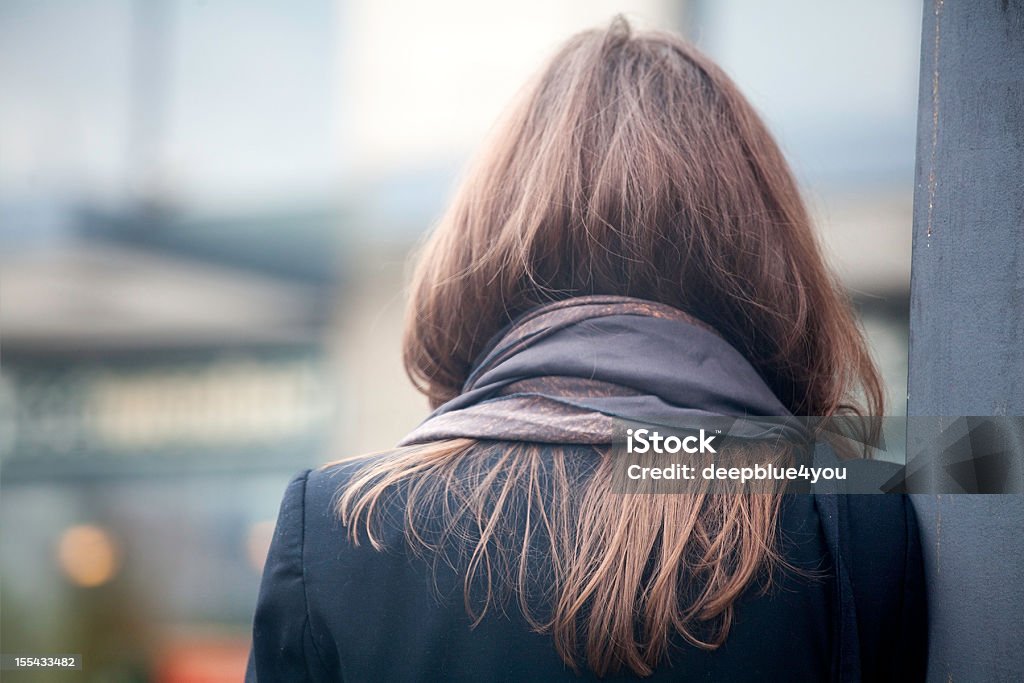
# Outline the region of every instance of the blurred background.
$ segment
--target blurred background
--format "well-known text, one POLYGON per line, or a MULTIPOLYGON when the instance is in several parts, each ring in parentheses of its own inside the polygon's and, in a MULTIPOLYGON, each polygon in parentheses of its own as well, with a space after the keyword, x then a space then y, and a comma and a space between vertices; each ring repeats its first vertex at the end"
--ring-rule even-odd
POLYGON ((566 36, 623 12, 639 26, 680 31, 722 64, 763 114, 796 169, 832 260, 856 303, 890 388, 892 414, 905 411, 909 270, 921 8, 914 2, 819 3, 812 0, 521 0, 516 3, 392 0, 5 0, 0 6, 0 580, 4 653, 83 653, 82 681, 239 681, 247 653, 249 623, 280 496, 289 477, 302 468, 391 446, 426 414, 426 404, 407 384, 398 355, 407 253, 437 219, 466 159, 512 94, 566 36))

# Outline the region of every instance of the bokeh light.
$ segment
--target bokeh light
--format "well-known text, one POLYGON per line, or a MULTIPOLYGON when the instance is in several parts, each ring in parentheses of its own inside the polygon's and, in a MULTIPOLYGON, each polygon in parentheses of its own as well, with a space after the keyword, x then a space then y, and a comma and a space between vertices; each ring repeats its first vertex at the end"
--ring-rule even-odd
POLYGON ((117 543, 110 533, 102 527, 91 524, 83 524, 70 527, 61 534, 57 546, 57 558, 62 571, 71 582, 81 587, 90 588, 100 586, 110 581, 117 573, 120 567, 120 551, 117 543))

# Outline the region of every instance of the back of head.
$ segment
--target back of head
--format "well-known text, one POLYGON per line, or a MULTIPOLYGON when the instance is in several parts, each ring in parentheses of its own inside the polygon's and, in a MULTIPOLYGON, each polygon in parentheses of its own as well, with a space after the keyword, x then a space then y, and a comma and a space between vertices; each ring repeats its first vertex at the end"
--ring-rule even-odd
MULTIPOLYGON (((459 394, 477 358, 492 337, 519 314, 550 301, 595 294, 635 297, 678 308, 713 328, 749 362, 786 408, 795 415, 881 414, 880 381, 848 305, 826 267, 791 172, 764 124, 724 73, 690 45, 669 33, 635 32, 619 18, 608 29, 584 32, 570 39, 514 104, 473 166, 441 222, 426 243, 413 279, 405 342, 406 371, 436 406, 459 394)), ((409 483, 406 522, 410 543, 435 552, 416 521, 446 516, 440 527, 459 530, 457 541, 465 545, 467 606, 476 572, 515 591, 529 583, 528 568, 515 560, 531 553, 530 540, 494 532, 516 526, 503 518, 506 502, 524 491, 544 493, 529 499, 548 545, 550 603, 543 617, 533 614, 522 593, 519 600, 535 627, 552 632, 562 657, 574 666, 580 658, 601 675, 624 666, 639 674, 650 673, 664 654, 672 631, 699 648, 717 648, 728 635, 734 603, 771 561, 780 495, 613 494, 607 453, 586 481, 570 481, 572 448, 541 450, 529 444, 511 445, 495 460, 492 447, 464 439, 402 449, 369 467, 344 491, 339 508, 350 529, 372 530, 376 502, 394 487, 409 483)))
POLYGON ((448 211, 426 244, 413 280, 405 344, 406 368, 435 406, 458 393, 472 363, 489 338, 517 314, 544 302, 584 294, 616 294, 651 300, 679 308, 710 324, 751 362, 793 414, 826 416, 849 409, 872 415, 883 414, 880 383, 846 301, 827 270, 789 167, 764 124, 725 73, 690 45, 669 33, 633 31, 619 18, 606 30, 585 31, 569 40, 514 104, 472 167, 448 211), (859 389, 863 406, 849 401, 853 388, 859 389))

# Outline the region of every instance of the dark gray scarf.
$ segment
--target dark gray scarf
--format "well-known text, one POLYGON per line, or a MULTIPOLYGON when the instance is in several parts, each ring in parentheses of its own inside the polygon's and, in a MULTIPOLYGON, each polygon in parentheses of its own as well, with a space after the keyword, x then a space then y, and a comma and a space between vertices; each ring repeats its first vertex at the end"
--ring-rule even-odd
POLYGON ((460 394, 434 411, 432 415, 402 441, 402 446, 460 437, 514 441, 595 445, 613 443, 627 424, 644 424, 685 431, 708 426, 708 419, 729 418, 729 436, 744 438, 786 438, 804 442, 806 433, 744 357, 706 325, 683 312, 666 305, 620 296, 584 296, 541 306, 518 318, 493 340, 474 367, 460 394))

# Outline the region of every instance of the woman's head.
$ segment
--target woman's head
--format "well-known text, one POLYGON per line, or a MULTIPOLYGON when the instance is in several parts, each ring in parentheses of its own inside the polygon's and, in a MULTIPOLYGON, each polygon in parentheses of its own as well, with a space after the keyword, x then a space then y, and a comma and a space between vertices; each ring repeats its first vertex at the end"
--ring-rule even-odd
MULTIPOLYGON (((625 295, 672 305, 710 324, 750 361, 785 406, 796 415, 825 416, 851 411, 880 416, 883 402, 878 376, 847 304, 825 266, 791 173, 763 123, 721 70, 680 39, 662 33, 634 33, 618 19, 608 30, 587 32, 570 39, 517 102, 470 173, 422 254, 414 279, 405 343, 406 370, 435 405, 458 394, 478 353, 511 319, 541 303, 583 294, 625 295)), ((551 633, 560 655, 574 668, 581 659, 602 676, 624 667, 639 675, 650 674, 668 651, 672 632, 695 647, 715 649, 728 637, 736 600, 781 561, 774 546, 781 492, 654 494, 614 491, 612 452, 582 453, 579 448, 456 439, 400 449, 366 464, 339 498, 339 511, 354 541, 381 521, 381 505, 395 490, 404 492, 406 538, 413 547, 442 556, 451 543, 469 559, 465 571, 466 608, 479 619, 502 591, 516 593, 530 626, 551 633), (532 605, 530 558, 540 552, 549 562, 542 605, 532 605), (474 585, 486 587, 474 608, 474 585)), ((722 451, 715 458, 786 465, 794 460, 787 448, 722 451)))
POLYGON ((847 304, 826 267, 789 167, 760 118, 725 74, 691 46, 671 34, 633 31, 619 18, 606 30, 587 31, 570 39, 514 104, 477 160, 423 252, 414 279, 404 348, 407 372, 435 405, 457 395, 475 358, 493 334, 519 313, 547 301, 583 294, 617 294, 653 300, 681 308, 710 324, 749 359, 793 414, 830 415, 847 410, 881 415, 882 394, 878 377, 847 304))

